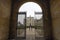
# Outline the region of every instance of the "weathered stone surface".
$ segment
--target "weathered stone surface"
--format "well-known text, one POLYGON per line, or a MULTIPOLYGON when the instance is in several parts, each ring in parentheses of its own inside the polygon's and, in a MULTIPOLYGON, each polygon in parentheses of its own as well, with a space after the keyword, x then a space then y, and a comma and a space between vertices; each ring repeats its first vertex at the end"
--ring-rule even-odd
POLYGON ((60 0, 51 0, 51 9, 52 21, 53 29, 53 33, 55 40, 60 40, 60 0))
POLYGON ((0 0, 0 40, 6 40, 8 37, 9 25, 10 14, 11 10, 10 12, 11 6, 11 1, 9 0, 0 0))

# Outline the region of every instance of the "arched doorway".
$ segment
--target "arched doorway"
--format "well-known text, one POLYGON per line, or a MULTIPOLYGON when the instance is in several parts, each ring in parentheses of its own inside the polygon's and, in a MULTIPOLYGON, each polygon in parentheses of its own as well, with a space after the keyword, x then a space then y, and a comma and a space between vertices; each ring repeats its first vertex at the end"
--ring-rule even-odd
POLYGON ((11 36, 13 39, 16 38, 16 32, 17 34, 16 28, 17 20, 17 16, 18 10, 23 3, 28 2, 32 2, 30 1, 34 2, 39 3, 37 4, 41 5, 43 13, 44 23, 44 33, 45 39, 49 40, 52 39, 52 33, 51 28, 52 30, 51 25, 51 18, 49 6, 49 4, 50 6, 49 1, 43 1, 39 0, 41 1, 37 0, 27 0, 21 1, 23 0, 20 1, 16 0, 18 1, 14 1, 13 8, 11 16, 11 21, 10 25, 11 31, 10 29, 11 34, 9 34, 13 36, 11 36))
POLYGON ((44 32, 43 32, 43 13, 42 13, 42 8, 37 3, 34 2, 27 2, 23 4, 19 9, 19 11, 18 11, 18 26, 17 27, 19 27, 17 28, 17 40, 19 39, 23 40, 23 38, 25 38, 25 40, 29 40, 30 39, 30 40, 44 40, 44 32), (21 25, 23 25, 21 26, 21 25), (25 26, 24 26, 25 25, 25 26), (24 27, 24 28, 23 27, 24 27))

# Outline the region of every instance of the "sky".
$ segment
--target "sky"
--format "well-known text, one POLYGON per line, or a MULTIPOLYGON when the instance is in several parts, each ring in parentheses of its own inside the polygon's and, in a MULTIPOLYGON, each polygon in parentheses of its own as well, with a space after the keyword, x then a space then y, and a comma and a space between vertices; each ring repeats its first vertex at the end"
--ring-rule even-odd
POLYGON ((22 25, 24 23, 25 15, 18 15, 18 23, 19 21, 22 25))
MULTIPOLYGON (((27 13, 27 17, 32 16, 30 17, 35 17, 36 16, 37 20, 38 19, 42 17, 42 15, 36 15, 35 16, 35 12, 42 12, 42 10, 40 6, 36 3, 32 2, 27 2, 25 3, 19 8, 18 12, 26 12, 27 13)), ((20 18, 22 17, 18 16, 18 21, 19 21, 23 22, 23 18, 25 17, 20 18)))
POLYGON ((40 6, 36 3, 32 2, 29 2, 25 3, 19 8, 19 12, 25 12, 23 11, 27 12, 27 16, 28 18, 31 14, 31 17, 34 17, 35 14, 33 13, 38 12, 42 12, 42 10, 40 6))

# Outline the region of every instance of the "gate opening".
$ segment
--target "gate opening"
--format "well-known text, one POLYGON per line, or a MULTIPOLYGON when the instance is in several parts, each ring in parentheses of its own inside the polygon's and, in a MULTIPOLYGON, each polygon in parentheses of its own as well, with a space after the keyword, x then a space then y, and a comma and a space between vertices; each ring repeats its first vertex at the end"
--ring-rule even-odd
POLYGON ((27 2, 23 4, 19 9, 18 14, 17 27, 17 40, 21 39, 21 40, 25 39, 23 40, 44 40, 44 35, 43 22, 43 14, 42 9, 37 3, 33 2, 27 2))

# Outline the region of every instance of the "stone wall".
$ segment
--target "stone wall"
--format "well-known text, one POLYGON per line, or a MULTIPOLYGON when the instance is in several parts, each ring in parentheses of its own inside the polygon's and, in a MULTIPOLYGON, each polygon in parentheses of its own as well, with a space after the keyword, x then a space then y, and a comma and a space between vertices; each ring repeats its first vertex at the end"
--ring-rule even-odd
POLYGON ((51 0, 51 9, 52 21, 53 31, 54 39, 56 40, 60 40, 60 0, 51 0))
POLYGON ((0 0, 0 40, 6 40, 8 37, 9 25, 10 14, 11 10, 10 12, 11 6, 11 0, 0 0))

